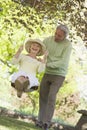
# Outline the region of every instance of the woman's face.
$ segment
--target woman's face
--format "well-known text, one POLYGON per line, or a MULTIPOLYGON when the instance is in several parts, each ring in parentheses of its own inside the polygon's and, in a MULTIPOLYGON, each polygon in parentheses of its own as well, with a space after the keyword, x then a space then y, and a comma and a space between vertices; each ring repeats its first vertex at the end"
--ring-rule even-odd
POLYGON ((38 54, 41 49, 41 45, 35 42, 33 42, 30 47, 30 52, 37 54, 38 54))

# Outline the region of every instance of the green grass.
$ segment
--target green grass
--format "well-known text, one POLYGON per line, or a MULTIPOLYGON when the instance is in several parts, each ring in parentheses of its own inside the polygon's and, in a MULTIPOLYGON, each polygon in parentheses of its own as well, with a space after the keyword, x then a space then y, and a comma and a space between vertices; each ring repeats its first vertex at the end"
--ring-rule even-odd
MULTIPOLYGON (((10 110, 14 110, 14 109, 18 111, 19 111, 18 107, 19 107, 20 100, 18 100, 18 99, 15 95, 11 95, 11 88, 10 83, 6 80, 4 80, 0 78, 0 82, 1 80, 0 85, 0 107, 2 107, 6 108, 10 110)), ((20 120, 5 116, 6 115, 0 115, 0 130, 43 130, 36 127, 35 126, 34 122, 29 122, 31 121, 27 122, 23 121, 25 120, 20 120)))
POLYGON ((41 130, 41 129, 34 127, 36 126, 32 123, 28 123, 23 121, 17 120, 16 119, 4 116, 0 116, 0 130, 41 130))
MULTIPOLYGON (((10 117, 5 116, 1 116, 0 114, 0 130, 43 130, 35 126, 35 124, 31 122, 31 124, 29 121, 29 123, 15 119, 10 117)), ((49 129, 52 130, 54 129, 49 129)))

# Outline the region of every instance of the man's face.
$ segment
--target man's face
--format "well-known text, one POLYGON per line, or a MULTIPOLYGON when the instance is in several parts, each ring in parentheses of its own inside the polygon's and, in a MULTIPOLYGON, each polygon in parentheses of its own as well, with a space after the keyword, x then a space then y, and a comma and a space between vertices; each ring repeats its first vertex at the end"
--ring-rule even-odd
POLYGON ((55 34, 54 38, 55 37, 54 41, 55 39, 56 42, 61 41, 65 38, 65 32, 62 30, 58 28, 57 27, 55 34))

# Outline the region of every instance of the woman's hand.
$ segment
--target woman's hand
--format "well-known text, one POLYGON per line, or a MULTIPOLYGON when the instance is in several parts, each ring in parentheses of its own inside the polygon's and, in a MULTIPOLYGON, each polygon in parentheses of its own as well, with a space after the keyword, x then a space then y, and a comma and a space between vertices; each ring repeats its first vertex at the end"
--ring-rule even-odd
POLYGON ((44 52, 44 57, 47 57, 49 53, 47 50, 44 52))
POLYGON ((18 58, 20 54, 23 50, 24 46, 22 45, 21 45, 18 50, 14 57, 17 58, 18 58))
POLYGON ((46 63, 48 54, 50 53, 46 50, 44 53, 43 58, 41 60, 42 63, 46 63))
POLYGON ((18 50, 19 53, 20 51, 20 54, 23 50, 24 47, 25 46, 21 45, 18 50))

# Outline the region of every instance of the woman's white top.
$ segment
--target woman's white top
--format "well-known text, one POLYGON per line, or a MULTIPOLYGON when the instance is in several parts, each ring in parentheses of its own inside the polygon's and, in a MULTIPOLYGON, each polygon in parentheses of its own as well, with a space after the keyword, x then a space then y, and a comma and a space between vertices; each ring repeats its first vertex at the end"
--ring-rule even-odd
POLYGON ((29 85, 30 89, 32 86, 38 86, 39 84, 37 77, 36 79, 36 74, 39 73, 43 72, 45 68, 45 64, 39 61, 38 60, 31 57, 27 55, 23 54, 22 54, 17 58, 13 57, 12 62, 14 64, 18 64, 19 66, 19 71, 13 74, 12 77, 12 82, 14 83, 17 78, 22 75, 23 76, 28 76, 30 81, 30 87, 29 85))

